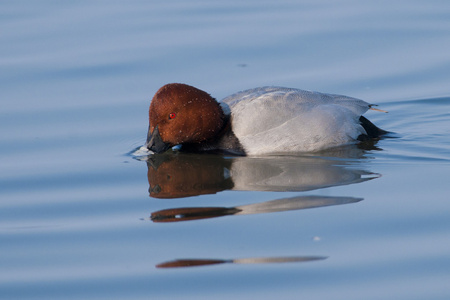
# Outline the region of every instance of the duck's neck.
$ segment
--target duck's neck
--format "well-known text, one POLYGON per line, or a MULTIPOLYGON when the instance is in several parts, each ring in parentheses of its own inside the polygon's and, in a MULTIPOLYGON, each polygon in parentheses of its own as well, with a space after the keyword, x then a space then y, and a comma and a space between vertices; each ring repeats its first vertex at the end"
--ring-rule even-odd
POLYGON ((224 112, 223 117, 223 123, 222 128, 218 131, 217 135, 212 138, 199 143, 186 143, 182 145, 182 150, 190 152, 204 152, 225 153, 229 153, 235 155, 246 155, 245 151, 243 147, 238 139, 235 135, 232 129, 231 115, 224 112))

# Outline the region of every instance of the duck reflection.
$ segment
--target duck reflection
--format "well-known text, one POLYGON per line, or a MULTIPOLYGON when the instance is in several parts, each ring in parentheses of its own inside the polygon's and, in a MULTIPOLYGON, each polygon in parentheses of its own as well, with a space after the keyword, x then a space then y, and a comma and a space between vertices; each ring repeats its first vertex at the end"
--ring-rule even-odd
MULTIPOLYGON (((178 198, 217 193, 224 190, 294 192, 308 191, 328 187, 358 183, 379 177, 379 175, 356 168, 353 163, 350 167, 348 152, 343 151, 345 159, 337 159, 338 155, 329 155, 334 158, 307 156, 301 156, 231 157, 208 154, 196 154, 172 151, 157 155, 147 157, 149 192, 151 197, 158 198, 178 198)), ((301 196, 284 198, 258 203, 229 207, 185 207, 173 208, 156 211, 151 214, 151 220, 156 223, 162 223, 188 221, 228 216, 279 212, 353 203, 359 202, 363 198, 349 197, 317 196, 301 196)), ((175 268, 213 265, 229 263, 237 264, 248 263, 254 264, 271 263, 289 263, 325 260, 324 256, 297 256, 295 257, 277 257, 234 259, 178 259, 157 264, 156 268, 175 268)), ((362 152, 357 152, 355 158, 362 152)))
POLYGON ((173 268, 186 267, 203 266, 221 264, 227 263, 238 264, 252 264, 275 263, 283 263, 306 262, 322 260, 328 258, 323 256, 296 256, 292 257, 272 257, 254 258, 232 259, 179 259, 171 261, 161 263, 156 265, 157 268, 173 268))
POLYGON ((191 207, 167 209, 154 212, 150 215, 153 222, 174 222, 195 220, 218 217, 230 215, 241 215, 265 213, 287 211, 304 209, 321 207, 341 204, 354 203, 362 200, 362 198, 344 197, 303 196, 287 198, 258 203, 233 207, 191 207))
POLYGON ((165 154, 149 156, 147 160, 148 170, 149 193, 152 198, 178 198, 206 194, 213 194, 225 190, 258 191, 302 191, 313 190, 328 187, 358 183, 378 177, 380 175, 344 166, 346 161, 340 162, 334 159, 328 159, 321 157, 270 156, 266 157, 229 157, 217 155, 197 154, 191 154, 179 152, 170 152, 165 154))

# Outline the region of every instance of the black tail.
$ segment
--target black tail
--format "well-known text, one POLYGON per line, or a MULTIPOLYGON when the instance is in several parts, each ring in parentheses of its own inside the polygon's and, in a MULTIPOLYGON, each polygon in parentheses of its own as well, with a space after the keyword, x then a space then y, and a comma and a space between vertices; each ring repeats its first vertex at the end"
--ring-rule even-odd
POLYGON ((358 138, 359 141, 366 141, 372 139, 376 139, 388 133, 388 131, 383 130, 379 128, 366 118, 362 115, 359 119, 359 120, 366 132, 366 134, 361 134, 358 138))

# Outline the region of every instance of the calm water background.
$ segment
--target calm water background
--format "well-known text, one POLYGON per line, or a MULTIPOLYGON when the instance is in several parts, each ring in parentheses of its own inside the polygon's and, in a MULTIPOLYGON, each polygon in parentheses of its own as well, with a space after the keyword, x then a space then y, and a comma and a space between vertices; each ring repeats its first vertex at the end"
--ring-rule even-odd
MULTIPOLYGON (((0 8, 0 299, 300 299, 450 299, 450 193, 450 2, 442 1, 257 1, 204 1, 128 2, 112 1, 1 1, 0 8), (266 85, 276 85, 344 94, 378 104, 390 114, 370 112, 366 115, 380 127, 395 132, 395 137, 380 141, 375 150, 305 156, 273 157, 256 162, 248 158, 215 157, 211 163, 220 169, 227 184, 217 185, 216 193, 180 198, 164 199, 149 197, 148 164, 128 154, 146 140, 148 103, 156 90, 167 82, 184 82, 206 90, 218 99, 243 89, 266 85), (156 211, 184 207, 237 207, 281 199, 308 196, 327 198, 352 197, 351 203, 301 210, 290 210, 170 223, 151 222, 150 215, 156 211), (157 268, 162 263, 189 258, 229 260, 247 258, 300 257, 321 257, 309 262, 235 264, 229 263, 195 267, 157 268), (254 177, 269 169, 264 163, 280 171, 262 180, 254 177)), ((183 162, 188 168, 177 173, 183 181, 202 169, 193 163, 199 159, 194 155, 183 162)), ((172 170, 184 165, 174 162, 172 170)))

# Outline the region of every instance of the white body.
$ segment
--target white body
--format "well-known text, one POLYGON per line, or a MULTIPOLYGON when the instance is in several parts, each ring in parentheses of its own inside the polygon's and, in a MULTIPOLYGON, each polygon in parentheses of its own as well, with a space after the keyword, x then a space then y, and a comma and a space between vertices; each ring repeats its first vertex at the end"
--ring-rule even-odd
POLYGON ((227 97, 220 102, 225 114, 231 114, 231 124, 233 131, 248 155, 253 155, 286 152, 311 152, 355 142, 358 136, 366 133, 359 121, 360 116, 370 108, 369 104, 362 100, 340 95, 327 94, 296 89, 275 87, 261 87, 240 92, 227 97))

